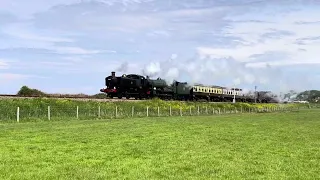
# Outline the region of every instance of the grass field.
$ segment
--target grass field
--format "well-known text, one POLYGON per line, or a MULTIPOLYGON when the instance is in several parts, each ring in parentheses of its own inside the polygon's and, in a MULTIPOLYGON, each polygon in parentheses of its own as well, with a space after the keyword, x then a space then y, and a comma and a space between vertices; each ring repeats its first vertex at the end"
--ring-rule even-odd
POLYGON ((0 179, 176 179, 291 179, 319 179, 320 159, 320 110, 314 109, 310 110, 302 110, 298 112, 258 114, 236 114, 220 116, 204 117, 145 118, 133 119, 65 121, 12 124, 0 124, 0 179))

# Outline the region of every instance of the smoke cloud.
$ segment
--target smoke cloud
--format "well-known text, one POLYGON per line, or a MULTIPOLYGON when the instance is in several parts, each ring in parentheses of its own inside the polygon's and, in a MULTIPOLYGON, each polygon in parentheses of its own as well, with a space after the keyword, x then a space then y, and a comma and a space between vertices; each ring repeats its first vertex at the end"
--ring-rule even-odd
MULTIPOLYGON (((207 85, 213 85, 231 88, 235 87, 243 89, 244 92, 254 91, 254 87, 257 86, 257 91, 271 91, 276 94, 284 93, 290 90, 301 91, 305 87, 298 83, 299 80, 304 82, 304 84, 312 83, 300 76, 300 79, 292 78, 292 76, 282 72, 281 68, 277 67, 273 67, 267 64, 264 66, 257 67, 251 66, 249 62, 239 62, 232 58, 216 58, 208 56, 204 57, 197 56, 189 59, 179 59, 175 53, 168 60, 160 61, 152 61, 143 65, 141 69, 126 69, 127 71, 140 73, 145 76, 149 76, 151 78, 157 78, 159 77, 166 80, 169 85, 175 80, 184 82, 188 82, 189 86, 197 83, 207 85)), ((124 67, 128 68, 127 64, 120 66, 122 71, 124 67)))

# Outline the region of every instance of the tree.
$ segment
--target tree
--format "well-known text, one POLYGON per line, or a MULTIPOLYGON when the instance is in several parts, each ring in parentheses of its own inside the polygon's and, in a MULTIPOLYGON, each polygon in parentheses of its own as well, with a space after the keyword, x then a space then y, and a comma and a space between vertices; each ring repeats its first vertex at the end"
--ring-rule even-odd
POLYGON ((18 92, 17 95, 20 96, 43 96, 47 95, 45 93, 40 91, 41 90, 33 89, 32 89, 27 86, 22 86, 18 92))
POLYGON ((320 96, 320 91, 316 90, 308 90, 300 93, 296 96, 296 100, 304 101, 315 102, 319 102, 320 96))

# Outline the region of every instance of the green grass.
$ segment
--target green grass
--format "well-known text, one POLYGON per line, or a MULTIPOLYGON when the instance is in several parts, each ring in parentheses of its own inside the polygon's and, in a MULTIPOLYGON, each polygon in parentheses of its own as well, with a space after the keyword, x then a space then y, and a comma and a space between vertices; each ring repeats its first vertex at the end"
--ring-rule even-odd
POLYGON ((27 123, 10 123, 0 124, 0 179, 176 179, 297 179, 319 179, 320 159, 320 121, 319 110, 311 109, 297 112, 279 113, 244 114, 204 117, 140 118, 130 119, 66 121, 27 123))

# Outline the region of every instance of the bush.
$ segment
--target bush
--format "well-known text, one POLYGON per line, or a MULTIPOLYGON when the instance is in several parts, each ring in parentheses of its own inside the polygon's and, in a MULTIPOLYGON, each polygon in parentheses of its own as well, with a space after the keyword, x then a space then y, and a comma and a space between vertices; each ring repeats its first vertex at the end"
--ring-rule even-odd
POLYGON ((28 97, 29 96, 38 96, 42 97, 47 95, 45 93, 41 91, 36 89, 32 89, 27 86, 22 86, 20 90, 18 91, 17 95, 20 96, 28 97))

